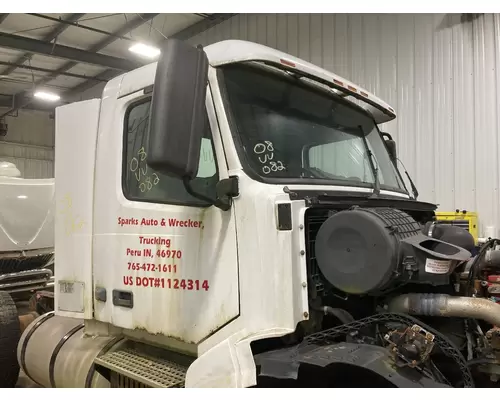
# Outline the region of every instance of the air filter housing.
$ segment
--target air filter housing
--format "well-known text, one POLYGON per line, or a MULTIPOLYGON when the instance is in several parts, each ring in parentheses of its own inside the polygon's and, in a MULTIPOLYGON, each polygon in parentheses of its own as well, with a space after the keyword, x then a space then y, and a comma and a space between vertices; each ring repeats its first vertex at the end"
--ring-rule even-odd
POLYGON ((446 283, 458 261, 467 260, 471 253, 461 248, 421 234, 421 226, 408 214, 400 210, 389 208, 356 208, 336 213, 327 219, 320 228, 317 235, 315 249, 318 266, 325 279, 336 288, 346 293, 375 295, 383 292, 395 284, 408 281, 438 285, 446 283), (435 251, 439 245, 439 252, 435 251))

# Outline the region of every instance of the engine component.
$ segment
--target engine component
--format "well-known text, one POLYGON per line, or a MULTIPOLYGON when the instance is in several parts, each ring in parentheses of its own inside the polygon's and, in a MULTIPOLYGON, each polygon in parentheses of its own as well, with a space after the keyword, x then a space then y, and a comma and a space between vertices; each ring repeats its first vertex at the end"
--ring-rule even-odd
POLYGON ((373 387, 408 388, 449 388, 450 386, 439 382, 420 373, 416 369, 398 368, 393 366, 391 360, 392 356, 388 348, 362 343, 339 342, 322 346, 311 346, 294 355, 294 348, 286 348, 259 354, 256 358, 256 362, 260 367, 259 376, 290 380, 297 380, 299 387, 303 388, 307 387, 316 388, 320 387, 367 388, 373 387), (312 371, 307 374, 308 367, 315 367, 312 371), (300 365, 301 371, 297 371, 300 365))
POLYGON ((457 263, 468 259, 471 255, 467 250, 446 242, 423 235, 419 224, 408 214, 400 210, 389 208, 355 208, 335 213, 324 222, 318 232, 315 245, 316 261, 321 272, 328 282, 345 293, 377 295, 399 282, 407 282, 426 283, 436 285, 446 284, 457 263))
POLYGON ((396 365, 400 367, 404 366, 408 366, 412 368, 419 366, 428 360, 434 346, 434 342, 435 336, 418 325, 416 324, 411 327, 407 327, 402 332, 399 330, 394 330, 386 334, 384 339, 388 341, 390 350, 396 365))
MULTIPOLYGON (((416 385, 424 379, 428 383, 424 385, 442 386, 442 380, 426 379, 424 375, 420 374, 421 368, 410 368, 406 365, 399 367, 392 361, 385 341, 377 345, 361 332, 390 332, 396 330, 404 332, 407 327, 419 326, 419 335, 424 334, 422 351, 426 352, 432 340, 432 346, 452 361, 444 376, 451 386, 468 387, 474 387, 474 382, 466 361, 459 348, 443 334, 413 317, 404 314, 384 313, 374 315, 306 336, 302 342, 295 346, 263 353, 256 357, 256 362, 261 365, 261 375, 270 376, 281 379, 298 379, 300 364, 313 364, 319 366, 331 365, 338 362, 353 364, 365 368, 370 364, 375 362, 381 355, 385 366, 386 377, 390 377, 394 373, 409 377, 416 385), (366 352, 362 348, 376 350, 377 354, 371 353, 367 358, 360 355, 366 352), (342 350, 347 350, 347 357, 343 358, 342 350)), ((408 387, 409 382, 395 385, 408 387)))
POLYGON ((346 324, 354 321, 355 320, 352 315, 345 310, 340 308, 335 308, 328 306, 323 306, 319 307, 315 306, 312 304, 310 304, 310 308, 317 311, 321 311, 325 315, 329 315, 334 317, 339 320, 342 324, 346 324))
POLYGON ((486 338, 487 338, 492 349, 496 351, 500 351, 500 328, 498 327, 493 327, 493 328, 486 332, 486 338))
POLYGON ((500 325, 500 304, 495 303, 488 299, 483 298, 461 297, 456 297, 443 294, 413 293, 400 295, 394 298, 389 302, 388 306, 389 312, 406 313, 415 315, 432 316, 473 318, 478 319, 488 322, 493 325, 500 325))
MULTIPOLYGON (((475 244, 474 237, 465 229, 459 226, 445 224, 434 221, 426 224, 423 230, 423 233, 428 236, 463 248, 470 252, 473 252, 475 248, 475 244)), ((439 252, 440 250, 440 245, 437 245, 435 250, 439 252)))
POLYGON ((441 225, 449 225, 461 228, 469 232, 472 237, 475 244, 479 244, 479 240, 478 227, 479 225, 478 220, 479 220, 477 212, 457 209, 453 211, 436 211, 435 214, 436 222, 441 225))
POLYGON ((490 249, 486 251, 485 258, 485 262, 487 267, 495 267, 500 268, 500 250, 494 249, 490 249))

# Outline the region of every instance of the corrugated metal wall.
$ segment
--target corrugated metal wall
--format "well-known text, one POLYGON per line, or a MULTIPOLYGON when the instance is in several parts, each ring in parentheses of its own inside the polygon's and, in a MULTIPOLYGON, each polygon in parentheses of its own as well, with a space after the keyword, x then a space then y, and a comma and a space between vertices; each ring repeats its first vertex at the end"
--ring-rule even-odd
POLYGON ((14 163, 21 172, 23 178, 52 178, 54 175, 54 120, 50 118, 48 113, 28 110, 21 110, 16 117, 7 117, 6 122, 8 125, 8 134, 4 137, 0 137, 0 159, 14 163))
POLYGON ((439 203, 442 210, 466 209, 479 212, 482 227, 493 224, 500 228, 500 202, 499 195, 500 173, 500 143, 498 136, 500 129, 500 15, 484 15, 472 21, 462 20, 461 15, 414 14, 363 15, 315 14, 268 14, 246 15, 241 14, 191 39, 193 43, 207 44, 226 39, 242 39, 268 45, 317 64, 363 86, 391 104, 398 112, 398 119, 384 127, 398 142, 399 155, 418 186, 423 200, 439 203))

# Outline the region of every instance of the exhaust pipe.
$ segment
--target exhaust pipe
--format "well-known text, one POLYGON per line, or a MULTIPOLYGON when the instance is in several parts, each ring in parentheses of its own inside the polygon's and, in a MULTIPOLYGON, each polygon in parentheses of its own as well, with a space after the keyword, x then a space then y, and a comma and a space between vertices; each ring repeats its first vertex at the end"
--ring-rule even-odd
POLYGON ((457 317, 481 319, 495 326, 500 326, 500 305, 484 298, 461 297, 457 297, 441 294, 411 293, 398 296, 391 300, 388 305, 389 312, 404 313, 416 315, 447 317, 457 317))

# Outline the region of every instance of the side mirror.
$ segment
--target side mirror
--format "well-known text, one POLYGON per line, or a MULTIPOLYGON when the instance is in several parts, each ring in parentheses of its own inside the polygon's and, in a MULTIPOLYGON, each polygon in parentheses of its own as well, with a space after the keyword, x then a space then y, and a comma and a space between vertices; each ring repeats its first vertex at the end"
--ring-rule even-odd
POLYGON ((395 163, 397 162, 397 153, 396 142, 393 140, 391 135, 387 133, 382 133, 387 150, 392 161, 395 163))
POLYGON ((205 127, 206 116, 205 103, 208 78, 208 57, 201 47, 195 48, 183 41, 168 38, 163 45, 160 58, 157 64, 156 74, 154 83, 149 127, 148 154, 147 164, 152 168, 164 174, 187 180, 193 179, 197 176, 202 137, 205 127))

